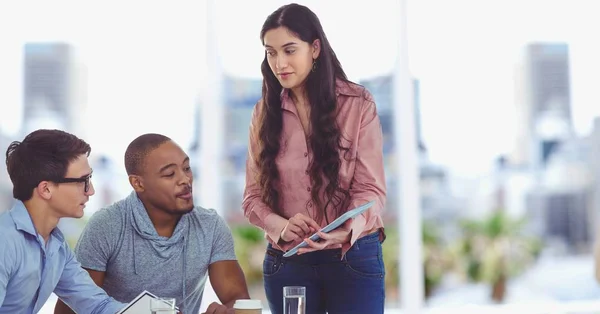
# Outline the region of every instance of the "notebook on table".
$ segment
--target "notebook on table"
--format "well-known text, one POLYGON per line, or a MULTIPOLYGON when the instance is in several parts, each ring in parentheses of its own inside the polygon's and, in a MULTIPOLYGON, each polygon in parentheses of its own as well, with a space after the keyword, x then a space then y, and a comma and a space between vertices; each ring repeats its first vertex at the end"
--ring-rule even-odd
MULTIPOLYGON (((150 305, 150 299, 158 299, 157 296, 145 290, 141 293, 130 302, 128 303, 126 307, 116 314, 151 314, 150 305)), ((175 307, 177 313, 179 313, 178 307, 175 307)))

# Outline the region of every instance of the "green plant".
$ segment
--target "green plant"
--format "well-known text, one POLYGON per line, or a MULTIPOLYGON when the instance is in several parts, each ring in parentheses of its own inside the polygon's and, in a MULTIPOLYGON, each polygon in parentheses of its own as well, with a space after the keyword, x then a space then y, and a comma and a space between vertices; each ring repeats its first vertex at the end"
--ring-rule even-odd
POLYGON ((261 230, 253 226, 247 225, 239 225, 231 227, 235 246, 235 252, 239 263, 245 275, 248 285, 253 285, 262 281, 262 263, 266 248, 266 241, 261 230))
MULTIPOLYGON (((423 222, 422 229, 423 253, 423 276, 425 292, 425 297, 430 297, 432 293, 441 282, 445 274, 449 271, 452 264, 451 256, 448 249, 443 241, 436 224, 431 222, 423 222)), ((385 231, 387 236, 386 240, 383 244, 383 257, 386 268, 385 285, 389 295, 385 298, 392 299, 397 298, 399 283, 399 255, 400 245, 398 232, 396 228, 386 228, 385 231)))
POLYGON ((386 299, 391 300, 396 300, 399 295, 398 291, 399 285, 399 271, 398 267, 399 245, 400 247, 398 233, 396 228, 387 227, 385 230, 386 238, 382 245, 383 258, 386 271, 385 277, 386 299))
POLYGON ((492 299, 498 302, 503 301, 505 293, 507 280, 523 272, 535 259, 538 255, 542 245, 540 240, 524 235, 525 219, 516 219, 509 217, 503 210, 496 210, 490 215, 480 220, 466 220, 461 223, 462 236, 453 250, 458 261, 458 269, 469 281, 490 283, 492 287, 492 299))
POLYGON ((448 271, 452 263, 451 256, 445 244, 442 240, 439 230, 436 224, 432 222, 424 221, 422 227, 423 253, 423 262, 425 295, 428 299, 436 288, 440 284, 444 276, 448 271))

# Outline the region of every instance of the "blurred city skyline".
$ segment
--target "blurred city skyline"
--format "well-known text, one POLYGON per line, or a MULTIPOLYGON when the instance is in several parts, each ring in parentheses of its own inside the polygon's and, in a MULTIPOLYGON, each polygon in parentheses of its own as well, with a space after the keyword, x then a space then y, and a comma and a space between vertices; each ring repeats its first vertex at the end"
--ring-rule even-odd
MULTIPOLYGON (((328 37, 350 79, 369 88, 376 102, 384 137, 384 163, 388 193, 384 217, 388 239, 384 244, 390 278, 398 279, 399 259, 417 261, 404 240, 419 242, 415 234, 403 232, 421 221, 425 232, 437 233, 437 241, 423 235, 423 252, 438 252, 424 262, 438 288, 427 300, 428 305, 487 304, 491 301, 476 268, 462 275, 461 262, 474 263, 488 275, 504 271, 492 257, 501 257, 525 272, 510 279, 506 303, 598 300, 600 289, 592 274, 592 247, 600 217, 600 93, 596 92, 596 73, 600 73, 600 47, 591 32, 600 28, 594 1, 552 0, 548 1, 408 0, 409 73, 398 68, 398 0, 359 2, 300 0, 318 15, 328 37), (471 239, 462 220, 482 219, 499 213, 528 222, 518 227, 519 235, 504 233, 490 237, 483 232, 475 238, 491 241, 476 251, 452 252, 471 239), (516 244, 532 235, 543 247, 522 253, 536 262, 529 266, 510 257, 512 249, 527 247, 516 244), (413 128, 408 114, 403 115, 393 106, 414 110, 418 160, 411 160, 413 145, 403 145, 413 132, 395 133, 399 124, 404 132, 413 128), (398 78, 412 80, 414 106, 409 107, 408 96, 400 103, 394 89, 409 86, 398 83, 398 78), (436 280, 435 270, 446 258, 457 263, 436 280), (412 167, 418 168, 418 180, 411 181, 412 167), (515 242, 501 245, 508 238, 515 242)), ((287 1, 271 0, 253 2, 233 0, 192 1, 75 2, 69 1, 29 1, 0 5, 0 132, 0 142, 5 150, 9 140, 19 140, 32 129, 47 127, 65 128, 91 143, 96 193, 90 202, 85 216, 131 192, 121 160, 127 144, 142 133, 153 132, 170 136, 189 153, 194 170, 197 205, 216 208, 227 220, 234 231, 248 226, 240 208, 244 186, 248 128, 252 107, 261 94, 260 64, 264 53, 258 33, 266 16, 287 1)), ((74 244, 86 220, 64 219, 61 228, 74 244)), ((12 202, 8 175, 0 175, 0 204, 12 202)), ((410 281, 395 283, 387 278, 391 307, 398 301, 396 287, 413 287, 410 281)), ((491 220, 510 232, 511 220, 491 220)), ((256 259, 256 267, 245 268, 259 274, 263 265, 256 259)))
MULTIPOLYGON (((102 5, 69 1, 43 2, 28 1, 0 5, 0 49, 4 52, 0 62, 0 79, 5 87, 0 90, 0 103, 4 103, 0 120, 0 131, 12 137, 18 135, 22 113, 22 81, 13 79, 22 77, 22 48, 26 42, 63 41, 72 44, 87 78, 86 113, 82 118, 87 134, 81 134, 94 146, 93 150, 119 162, 127 144, 137 135, 147 132, 165 133, 186 147, 191 141, 195 107, 201 99, 206 66, 205 3, 184 1, 166 4, 155 2, 131 2, 119 4, 110 1, 102 5), (119 137, 113 136, 110 126, 119 126, 119 137), (28 16, 37 23, 18 17, 28 16)), ((600 28, 600 21, 592 14, 594 1, 503 1, 485 2, 459 0, 455 1, 409 1, 409 44, 411 73, 420 80, 422 92, 421 105, 423 137, 428 146, 431 159, 448 167, 457 174, 478 175, 487 170, 498 155, 512 152, 515 145, 515 71, 525 47, 530 42, 564 42, 569 45, 571 60, 572 110, 575 130, 580 134, 589 133, 593 117, 600 115, 600 96, 595 90, 593 77, 600 71, 600 47, 590 40, 591 30, 600 28)), ((392 70, 396 54, 394 1, 375 1, 369 6, 339 2, 302 1, 319 15, 328 36, 350 78, 357 81, 389 74, 392 70), (348 18, 336 19, 341 4, 348 18)), ((258 78, 263 52, 258 36, 264 17, 286 1, 239 2, 218 0, 215 8, 222 68, 226 74, 239 77, 258 78), (244 27, 231 27, 231 23, 244 27)))

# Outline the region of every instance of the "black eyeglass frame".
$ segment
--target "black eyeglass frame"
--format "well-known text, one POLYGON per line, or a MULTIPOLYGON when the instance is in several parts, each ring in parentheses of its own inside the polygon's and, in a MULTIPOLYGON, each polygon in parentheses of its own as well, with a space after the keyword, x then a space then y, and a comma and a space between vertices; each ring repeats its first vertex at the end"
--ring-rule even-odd
POLYGON ((49 180, 50 181, 58 184, 67 183, 85 183, 84 190, 85 194, 89 191, 90 187, 90 183, 92 176, 93 173, 90 173, 90 174, 80 178, 65 178, 49 180))

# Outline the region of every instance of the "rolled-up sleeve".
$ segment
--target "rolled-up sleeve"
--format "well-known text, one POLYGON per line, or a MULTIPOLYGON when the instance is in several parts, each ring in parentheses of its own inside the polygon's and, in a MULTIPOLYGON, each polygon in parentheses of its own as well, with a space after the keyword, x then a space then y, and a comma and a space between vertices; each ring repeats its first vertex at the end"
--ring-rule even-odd
POLYGON ((115 300, 107 295, 104 290, 97 286, 86 271, 82 268, 80 263, 76 260, 72 251, 65 245, 65 266, 58 283, 54 291, 57 296, 77 313, 108 314, 114 314, 126 306, 126 305, 115 300))
POLYGON ((280 239, 281 232, 285 227, 287 223, 286 219, 275 213, 261 199, 261 190, 257 180, 259 170, 257 166, 257 160, 259 152, 258 133, 259 110, 260 102, 255 107, 253 111, 249 133, 248 151, 246 163, 246 178, 242 206, 245 215, 250 223, 264 230, 267 235, 274 243, 280 249, 277 245, 280 239))
POLYGON ((364 105, 361 117, 361 124, 359 132, 357 148, 356 165, 355 171, 351 183, 350 195, 351 199, 350 210, 370 201, 375 201, 374 205, 362 214, 354 218, 351 224, 351 238, 349 243, 345 243, 342 247, 342 256, 348 251, 364 231, 372 229, 376 225, 383 225, 381 214, 386 202, 386 184, 384 171, 383 154, 383 137, 381 124, 377 113, 375 104, 371 101, 367 101, 364 105))

